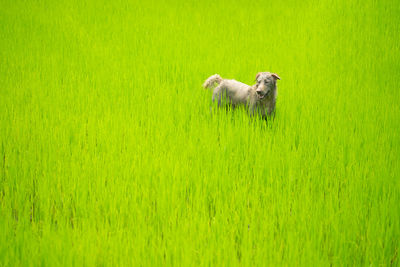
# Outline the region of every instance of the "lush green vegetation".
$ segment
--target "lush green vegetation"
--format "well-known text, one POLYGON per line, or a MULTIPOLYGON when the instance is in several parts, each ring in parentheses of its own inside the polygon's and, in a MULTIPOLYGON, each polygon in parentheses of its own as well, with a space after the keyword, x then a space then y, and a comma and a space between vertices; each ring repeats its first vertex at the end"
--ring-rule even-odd
POLYGON ((398 265, 400 234, 400 92, 400 8, 398 1, 352 0, 308 1, 131 1, 21 1, 1 0, 0 9, 0 265, 138 265, 299 265, 398 265), (207 77, 215 73, 251 84, 259 70, 279 73, 277 115, 273 122, 249 118, 244 110, 210 112, 211 93, 200 86, 207 77))

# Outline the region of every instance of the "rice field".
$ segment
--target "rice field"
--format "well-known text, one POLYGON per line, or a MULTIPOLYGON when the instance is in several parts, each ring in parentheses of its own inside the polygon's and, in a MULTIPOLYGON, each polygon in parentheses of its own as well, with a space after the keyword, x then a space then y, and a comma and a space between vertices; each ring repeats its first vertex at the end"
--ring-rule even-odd
POLYGON ((0 266, 7 266, 378 266, 398 266, 400 241, 400 6, 397 0, 249 1, 235 0, 167 1, 83 0, 39 1, 1 0, 0 8, 0 266), (200 87, 204 80, 214 73, 252 85, 258 71, 270 71, 279 74, 276 119, 267 121, 249 117, 245 109, 228 110, 211 108, 211 92, 200 87))

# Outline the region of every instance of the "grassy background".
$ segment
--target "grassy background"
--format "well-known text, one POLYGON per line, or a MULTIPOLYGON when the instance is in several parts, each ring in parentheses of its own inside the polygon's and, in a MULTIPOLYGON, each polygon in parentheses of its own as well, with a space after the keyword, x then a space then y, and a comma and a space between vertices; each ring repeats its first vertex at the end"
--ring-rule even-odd
POLYGON ((398 265, 400 234, 400 133, 400 46, 400 6, 396 0, 375 1, 339 0, 315 1, 134 1, 19 1, 1 0, 0 8, 0 265, 184 265, 375 265, 398 265), (251 84, 259 71, 271 71, 280 74, 276 119, 272 122, 250 119, 243 110, 210 113, 211 94, 200 86, 209 75, 216 73, 251 84))

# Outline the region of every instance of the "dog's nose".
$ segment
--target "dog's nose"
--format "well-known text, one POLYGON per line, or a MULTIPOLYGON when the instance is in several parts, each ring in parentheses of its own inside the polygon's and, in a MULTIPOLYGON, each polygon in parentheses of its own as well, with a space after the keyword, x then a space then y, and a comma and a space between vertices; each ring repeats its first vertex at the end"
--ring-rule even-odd
POLYGON ((255 92, 259 95, 262 95, 262 91, 257 91, 255 92))

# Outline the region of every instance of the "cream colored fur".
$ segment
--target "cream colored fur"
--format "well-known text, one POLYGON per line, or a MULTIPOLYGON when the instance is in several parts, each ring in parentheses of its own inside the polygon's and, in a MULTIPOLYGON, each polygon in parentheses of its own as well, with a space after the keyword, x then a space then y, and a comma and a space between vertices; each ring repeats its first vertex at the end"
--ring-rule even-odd
POLYGON ((256 77, 256 84, 250 86, 235 80, 223 79, 217 74, 211 76, 204 82, 203 87, 213 90, 213 94, 212 101, 218 100, 218 106, 221 106, 222 102, 222 97, 226 96, 228 103, 234 108, 239 105, 244 105, 248 107, 250 115, 253 115, 257 113, 264 117, 267 115, 269 116, 274 114, 275 110, 277 91, 276 81, 281 78, 277 74, 268 72, 259 72, 256 77))

